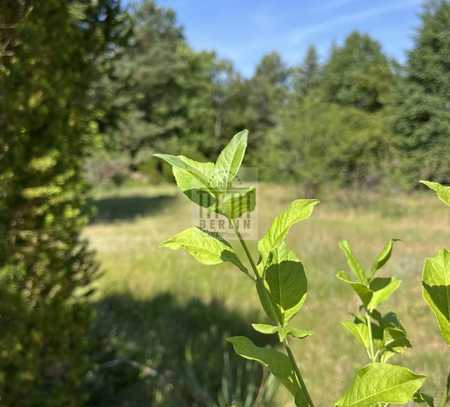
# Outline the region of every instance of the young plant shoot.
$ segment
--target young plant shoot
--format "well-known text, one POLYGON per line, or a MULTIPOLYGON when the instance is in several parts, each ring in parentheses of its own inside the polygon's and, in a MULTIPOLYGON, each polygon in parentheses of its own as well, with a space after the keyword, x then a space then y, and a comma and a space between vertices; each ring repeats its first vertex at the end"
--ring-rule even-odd
POLYGON ((185 157, 161 154, 155 155, 173 166, 173 173, 178 186, 185 195, 196 204, 204 205, 205 199, 198 199, 203 194, 209 194, 208 209, 225 216, 231 224, 247 258, 250 269, 247 268, 229 243, 221 236, 193 227, 183 231, 165 241, 160 245, 172 249, 184 249, 202 264, 213 265, 229 261, 252 280, 262 307, 270 320, 270 324, 256 323, 252 325, 255 330, 263 334, 276 335, 284 352, 276 349, 258 347, 249 339, 242 336, 232 337, 228 339, 237 353, 244 358, 257 361, 270 371, 286 388, 298 407, 308 406, 315 407, 289 343, 290 339, 304 339, 313 333, 294 326, 290 322, 300 310, 305 302, 308 288, 304 265, 288 247, 285 240, 290 228, 297 223, 310 217, 318 201, 313 199, 300 199, 293 201, 285 211, 275 218, 270 228, 258 243, 259 260, 255 260, 240 232, 236 219, 255 208, 255 188, 242 191, 241 196, 230 192, 243 160, 246 149, 248 132, 244 130, 234 136, 228 145, 223 149, 215 163, 205 163, 197 162, 185 157))
POLYGON ((379 271, 390 259, 396 239, 391 239, 376 258, 370 270, 366 270, 355 257, 348 242, 343 240, 339 245, 344 253, 353 278, 345 271, 337 272, 337 278, 350 286, 361 301, 360 312, 354 315, 353 320, 342 322, 343 326, 367 352, 369 364, 357 370, 354 378, 350 386, 336 403, 337 406, 344 407, 355 406, 364 407, 393 404, 404 404, 414 400, 422 402, 428 397, 419 391, 425 380, 425 376, 416 374, 406 368, 388 363, 391 358, 411 347, 405 330, 394 312, 389 312, 383 315, 377 310, 378 306, 387 300, 399 288, 401 281, 394 277, 376 277, 379 271))

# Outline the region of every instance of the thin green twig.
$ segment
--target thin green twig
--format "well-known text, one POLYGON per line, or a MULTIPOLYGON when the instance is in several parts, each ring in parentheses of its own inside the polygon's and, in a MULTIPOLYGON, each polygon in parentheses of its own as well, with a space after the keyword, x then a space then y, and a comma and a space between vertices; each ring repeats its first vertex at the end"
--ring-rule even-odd
POLYGON ((256 265, 247 246, 245 241, 242 237, 235 222, 231 220, 235 232, 244 250, 249 261, 256 278, 259 278, 259 276, 256 265))
POLYGON ((373 342, 372 328, 371 319, 370 315, 368 310, 366 310, 366 316, 368 329, 369 339, 369 350, 370 358, 372 362, 375 362, 375 356, 373 342))

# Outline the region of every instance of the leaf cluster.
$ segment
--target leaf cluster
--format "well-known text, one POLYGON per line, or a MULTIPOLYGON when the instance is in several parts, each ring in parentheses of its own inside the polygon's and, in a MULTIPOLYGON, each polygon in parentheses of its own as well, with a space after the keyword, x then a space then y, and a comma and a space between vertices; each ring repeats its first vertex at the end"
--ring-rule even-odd
POLYGON ((255 190, 251 188, 239 195, 231 194, 231 189, 244 157, 247 145, 247 130, 236 134, 219 155, 215 163, 205 163, 194 161, 183 156, 160 154, 155 155, 171 164, 178 187, 191 201, 210 210, 223 215, 231 222, 248 258, 251 268, 247 268, 239 258, 233 247, 220 236, 214 235, 196 227, 190 228, 164 241, 161 246, 173 249, 183 248, 199 262, 208 265, 218 264, 226 261, 232 263, 254 282, 259 299, 271 323, 256 323, 251 326, 258 332, 269 335, 277 334, 280 343, 287 347, 287 355, 275 349, 260 348, 245 337, 235 337, 229 338, 236 352, 244 358, 258 361, 280 380, 296 401, 297 405, 311 405, 310 398, 287 342, 289 337, 302 339, 310 336, 312 332, 294 327, 290 322, 301 309, 305 301, 308 288, 304 265, 287 246, 286 238, 290 228, 311 215, 317 200, 300 199, 295 201, 282 213, 274 219, 270 228, 258 242, 259 260, 255 262, 240 234, 234 221, 243 214, 252 211, 255 206, 255 190), (208 197, 205 205, 204 194, 208 197), (238 203, 244 201, 248 204, 238 203))

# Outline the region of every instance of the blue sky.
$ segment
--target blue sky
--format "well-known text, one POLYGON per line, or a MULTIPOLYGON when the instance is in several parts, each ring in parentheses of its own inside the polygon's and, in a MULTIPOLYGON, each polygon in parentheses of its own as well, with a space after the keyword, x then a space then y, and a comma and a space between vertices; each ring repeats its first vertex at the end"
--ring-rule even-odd
POLYGON ((315 44, 322 58, 326 56, 333 42, 341 43, 348 33, 354 30, 366 32, 382 43, 385 53, 402 61, 405 57, 405 51, 412 46, 415 30, 419 23, 418 15, 421 9, 422 0, 239 0, 157 0, 158 4, 175 10, 180 24, 184 27, 186 36, 190 44, 197 50, 215 50, 219 56, 227 58, 233 61, 238 70, 247 76, 252 74, 255 66, 264 54, 276 49, 288 64, 295 64, 302 60, 308 45, 315 44))

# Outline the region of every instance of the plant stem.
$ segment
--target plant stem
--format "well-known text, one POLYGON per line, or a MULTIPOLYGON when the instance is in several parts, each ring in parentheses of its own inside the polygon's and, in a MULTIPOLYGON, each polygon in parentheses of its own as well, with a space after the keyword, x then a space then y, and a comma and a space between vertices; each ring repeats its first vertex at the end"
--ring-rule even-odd
POLYGON ((288 344, 287 339, 284 345, 286 350, 286 351, 293 366, 301 387, 307 400, 309 405, 312 407, 314 407, 314 404, 308 391, 297 363, 294 355, 288 344))
POLYGON ((244 250, 249 261, 256 278, 259 278, 259 276, 256 265, 246 244, 240 233, 236 224, 232 219, 231 221, 235 232, 244 250))
MULTIPOLYGON (((289 346, 287 338, 283 345, 294 368, 295 373, 299 383, 299 385, 304 394, 307 399, 308 403, 310 407, 315 407, 302 376, 294 355, 292 351, 289 346)), ((258 272, 256 265, 248 248, 244 240, 241 235, 235 222, 231 220, 236 234, 244 250, 252 268, 254 273, 257 280, 262 280, 258 272)))
POLYGON ((241 271, 250 279, 254 282, 258 281, 257 280, 256 278, 251 275, 248 271, 249 270, 244 270, 240 269, 240 271, 241 271))
POLYGON ((369 339, 369 350, 370 358, 372 362, 375 362, 375 356, 373 343, 373 339, 371 322, 371 318, 368 310, 366 308, 366 316, 368 329, 369 339))

